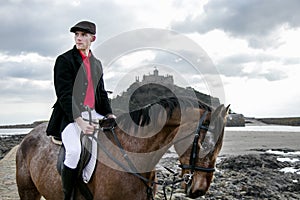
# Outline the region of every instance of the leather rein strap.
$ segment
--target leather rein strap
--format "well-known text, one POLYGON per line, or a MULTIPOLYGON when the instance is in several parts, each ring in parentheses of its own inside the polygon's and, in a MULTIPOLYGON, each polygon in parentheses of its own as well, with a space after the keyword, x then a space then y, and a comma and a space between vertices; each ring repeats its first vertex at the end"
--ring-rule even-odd
POLYGON ((192 149, 190 157, 189 165, 179 165, 179 167, 183 169, 187 169, 191 170, 191 174, 195 173, 194 172, 194 171, 213 172, 215 171, 215 168, 207 168, 196 166, 196 162, 198 155, 198 143, 200 136, 200 131, 203 130, 208 131, 208 127, 203 125, 203 123, 205 120, 208 113, 208 111, 205 111, 205 112, 201 117, 199 121, 198 126, 196 130, 195 135, 192 146, 192 149))

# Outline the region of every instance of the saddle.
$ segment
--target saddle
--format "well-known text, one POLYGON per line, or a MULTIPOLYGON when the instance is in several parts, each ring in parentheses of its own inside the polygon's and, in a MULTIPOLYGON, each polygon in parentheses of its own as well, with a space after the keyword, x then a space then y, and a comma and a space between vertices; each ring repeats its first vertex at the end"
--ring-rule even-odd
MULTIPOLYGON (((83 180, 82 175, 85 168, 89 163, 92 157, 93 147, 93 142, 90 138, 85 136, 82 132, 81 135, 81 151, 80 160, 77 167, 78 171, 77 175, 79 182, 78 180, 77 186, 83 196, 87 199, 93 199, 93 196, 86 184, 87 182, 83 180)), ((57 163, 57 169, 59 174, 61 175, 61 173, 64 163, 63 165, 65 158, 65 148, 60 139, 52 137, 52 142, 57 145, 61 146, 59 151, 57 163)), ((99 127, 104 131, 108 131, 112 129, 112 128, 116 126, 116 122, 115 119, 111 118, 105 118, 100 120, 99 121, 99 127)), ((94 153, 97 153, 97 149, 96 152, 94 153)), ((96 168, 96 166, 93 167, 96 168)))
MULTIPOLYGON (((88 137, 84 137, 83 133, 82 135, 81 133, 81 153, 79 162, 77 167, 78 171, 78 176, 79 178, 82 173, 84 168, 86 167, 90 160, 92 156, 91 151, 92 153, 92 139, 91 141, 88 137)), ((60 175, 61 175, 61 172, 65 158, 65 148, 63 144, 61 142, 61 145, 58 156, 57 165, 57 169, 60 175)))
MULTIPOLYGON (((81 151, 80 160, 77 167, 78 171, 78 177, 82 174, 83 170, 87 165, 91 159, 92 155, 91 153, 92 151, 92 141, 89 137, 85 137, 81 132, 81 151)), ((65 158, 65 148, 60 140, 57 138, 52 137, 52 142, 56 144, 61 146, 60 149, 58 156, 57 165, 57 170, 61 176, 61 172, 65 158)), ((112 129, 111 128, 116 126, 116 122, 114 118, 105 118, 100 120, 99 119, 99 124, 100 128, 104 131, 108 131, 112 129)))

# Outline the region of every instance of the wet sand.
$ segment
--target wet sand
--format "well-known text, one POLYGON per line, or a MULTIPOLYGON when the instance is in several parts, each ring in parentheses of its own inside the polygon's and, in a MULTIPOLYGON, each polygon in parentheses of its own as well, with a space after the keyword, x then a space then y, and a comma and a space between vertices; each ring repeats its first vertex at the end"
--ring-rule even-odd
POLYGON ((281 149, 286 149, 300 150, 300 133, 296 132, 280 132, 282 131, 275 132, 253 131, 225 131, 224 141, 223 142, 223 146, 220 154, 221 156, 232 155, 232 156, 237 155, 243 155, 253 153, 259 153, 262 151, 256 151, 258 150, 281 149))

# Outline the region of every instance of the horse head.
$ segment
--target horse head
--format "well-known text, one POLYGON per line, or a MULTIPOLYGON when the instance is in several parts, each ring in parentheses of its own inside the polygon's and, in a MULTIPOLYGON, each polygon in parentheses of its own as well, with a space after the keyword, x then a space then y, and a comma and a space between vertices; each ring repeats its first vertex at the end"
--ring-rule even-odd
POLYGON ((209 188, 212 180, 215 169, 215 165, 217 157, 221 149, 223 140, 225 122, 229 107, 226 108, 222 105, 221 105, 211 112, 200 109, 199 110, 201 117, 196 121, 192 121, 182 124, 179 131, 181 132, 181 139, 174 142, 175 151, 180 155, 179 159, 182 170, 182 175, 185 181, 181 184, 189 198, 196 198, 205 195, 209 188), (195 123, 198 127, 196 129, 195 123))

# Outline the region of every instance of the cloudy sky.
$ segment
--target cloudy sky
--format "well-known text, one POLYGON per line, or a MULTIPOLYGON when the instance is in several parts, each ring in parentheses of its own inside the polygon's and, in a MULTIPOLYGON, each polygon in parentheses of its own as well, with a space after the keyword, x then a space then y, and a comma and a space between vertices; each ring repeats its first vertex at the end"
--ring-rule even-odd
MULTIPOLYGON (((38 120, 47 120, 51 112, 51 107, 55 100, 55 95, 53 85, 53 67, 56 57, 73 46, 73 35, 69 31, 70 27, 81 20, 91 20, 97 24, 97 39, 93 46, 95 48, 122 33, 147 28, 175 31, 199 45, 211 60, 215 67, 224 89, 224 96, 220 97, 222 103, 230 104, 233 111, 252 117, 277 117, 300 116, 300 92, 298 88, 300 76, 300 0, 251 0, 247 1, 231 0, 209 0, 205 1, 191 0, 165 0, 157 2, 148 0, 96 0, 9 0, 0 2, 0 42, 0 107, 1 111, 0 124, 29 123, 38 120)), ((143 49, 127 54, 116 60, 111 66, 106 68, 105 78, 106 88, 117 93, 117 88, 135 77, 140 68, 152 73, 155 64, 162 74, 167 74, 170 66, 177 66, 176 70, 171 71, 178 72, 179 76, 174 75, 175 81, 180 84, 176 77, 185 76, 178 68, 189 69, 188 64, 180 56, 157 50, 143 49)), ((213 88, 206 90, 198 83, 199 79, 192 77, 192 68, 182 82, 183 86, 190 86, 209 93, 213 88)))

